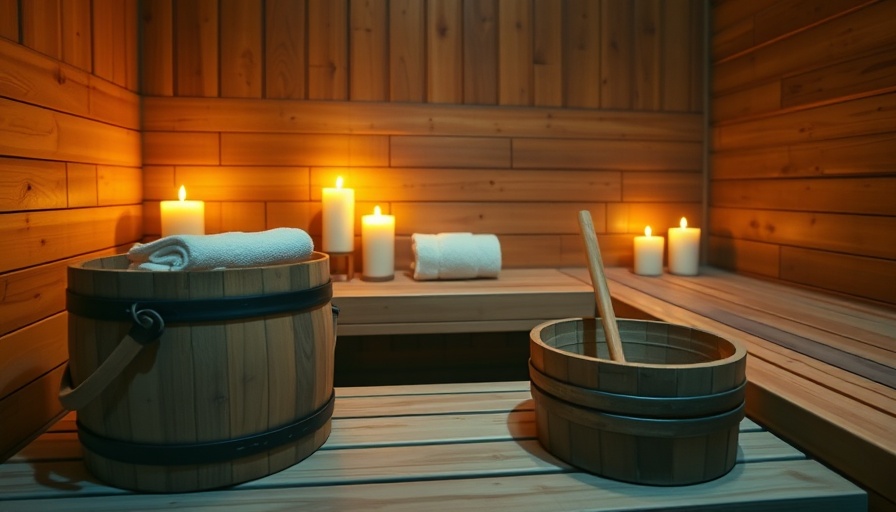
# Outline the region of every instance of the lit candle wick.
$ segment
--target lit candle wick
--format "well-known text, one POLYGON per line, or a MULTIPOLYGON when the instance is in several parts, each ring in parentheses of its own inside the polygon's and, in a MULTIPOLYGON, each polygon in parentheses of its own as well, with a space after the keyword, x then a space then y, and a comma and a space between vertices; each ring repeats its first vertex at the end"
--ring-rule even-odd
POLYGON ((185 187, 186 186, 182 185, 179 190, 178 197, 181 202, 185 201, 186 197, 186 192, 185 187))

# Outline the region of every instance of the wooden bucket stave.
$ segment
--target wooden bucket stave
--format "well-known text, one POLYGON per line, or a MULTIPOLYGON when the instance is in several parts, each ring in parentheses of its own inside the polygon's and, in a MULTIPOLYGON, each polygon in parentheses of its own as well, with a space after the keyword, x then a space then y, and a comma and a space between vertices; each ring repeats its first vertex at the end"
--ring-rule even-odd
MULTIPOLYGON (((335 328, 328 297, 325 304, 310 311, 226 320, 169 323, 159 340, 146 346, 118 378, 94 400, 78 411, 80 434, 97 433, 105 439, 152 446, 211 444, 245 438, 290 424, 325 408, 332 398, 335 328)), ((309 260, 293 264, 199 272, 127 272, 127 258, 120 256, 89 261, 69 267, 69 290, 93 297, 151 300, 177 299, 195 301, 228 297, 238 298, 300 291, 329 284, 328 256, 317 252, 309 260)), ((221 487, 265 476, 293 465, 319 448, 330 434, 329 416, 317 429, 287 443, 246 456, 192 463, 172 459, 171 464, 115 460, 85 447, 85 461, 95 476, 118 487, 146 491, 177 492, 221 487)), ((69 312, 70 373, 73 384, 81 383, 104 362, 131 328, 128 322, 92 318, 69 312)))
POLYGON ((739 424, 743 417, 746 351, 741 345, 695 329, 659 322, 623 319, 618 321, 627 361, 621 364, 610 360, 603 331, 599 321, 593 318, 575 318, 547 322, 535 327, 530 334, 530 373, 539 441, 554 455, 572 464, 602 476, 635 483, 655 485, 683 485, 707 481, 727 473, 735 464, 739 424))

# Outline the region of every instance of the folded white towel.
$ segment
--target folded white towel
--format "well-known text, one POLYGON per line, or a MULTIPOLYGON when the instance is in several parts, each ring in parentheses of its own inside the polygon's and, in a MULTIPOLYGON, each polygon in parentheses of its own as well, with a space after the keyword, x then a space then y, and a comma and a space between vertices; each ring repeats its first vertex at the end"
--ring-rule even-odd
POLYGON ((414 280, 493 278, 498 277, 501 267, 501 250, 498 238, 492 234, 452 233, 428 234, 414 233, 412 237, 412 247, 414 255, 412 266, 414 280))
POLYGON ((303 230, 294 228, 276 228, 267 231, 257 232, 232 232, 210 235, 178 235, 170 236, 145 244, 137 243, 128 252, 131 268, 143 270, 165 271, 196 270, 258 266, 293 262, 307 259, 313 251, 313 243, 309 235, 303 230))

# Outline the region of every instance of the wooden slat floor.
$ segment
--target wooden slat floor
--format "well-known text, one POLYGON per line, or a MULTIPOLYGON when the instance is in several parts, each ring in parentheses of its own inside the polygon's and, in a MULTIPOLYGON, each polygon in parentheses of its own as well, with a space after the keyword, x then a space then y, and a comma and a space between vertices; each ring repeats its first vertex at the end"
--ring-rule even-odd
POLYGON ((323 447, 304 461, 268 477, 221 490, 179 494, 137 494, 103 485, 90 475, 83 464, 72 413, 0 467, 0 512, 58 510, 72 511, 169 510, 213 511, 342 510, 454 511, 509 510, 521 511, 693 509, 710 510, 866 510, 868 498, 863 491, 748 419, 742 421, 737 464, 729 474, 717 480, 693 486, 657 487, 632 485, 589 475, 561 462, 542 449, 535 437, 534 410, 527 382, 338 388, 332 435, 323 447))

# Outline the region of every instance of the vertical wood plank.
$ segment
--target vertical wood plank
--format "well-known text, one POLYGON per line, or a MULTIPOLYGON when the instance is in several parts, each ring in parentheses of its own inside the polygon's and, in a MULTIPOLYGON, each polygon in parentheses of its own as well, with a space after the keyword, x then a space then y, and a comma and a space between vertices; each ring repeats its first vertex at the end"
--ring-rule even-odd
POLYGON ((263 3, 259 0, 220 0, 220 92, 222 97, 260 98, 262 94, 262 15, 263 3))
POLYGON ((428 0, 427 5, 427 101, 435 103, 463 103, 462 27, 462 0, 428 0))
POLYGON ((563 61, 565 106, 594 108, 600 106, 601 37, 600 4, 599 0, 571 0, 564 4, 564 48, 563 61))
POLYGON ((308 0, 308 99, 345 100, 348 94, 347 83, 348 8, 346 0, 308 0))
POLYGON ((498 8, 499 28, 498 34, 499 40, 499 92, 498 103, 502 105, 531 105, 533 101, 533 43, 532 4, 531 0, 499 0, 498 8))
POLYGON ((602 108, 627 110, 631 108, 633 84, 632 33, 634 14, 633 10, 634 4, 628 0, 601 0, 601 104, 602 108))
POLYGON ((532 62, 533 70, 534 106, 559 106, 563 104, 563 42, 561 38, 563 33, 563 13, 562 4, 553 0, 534 0, 533 28, 534 45, 532 62))
POLYGON ((175 5, 175 71, 176 75, 175 95, 182 96, 216 97, 218 93, 218 0, 179 0, 175 5))
POLYGON ((19 13, 18 0, 0 0, 0 37, 6 38, 15 42, 19 42, 19 13))
POLYGON ((272 99, 304 99, 306 95, 306 47, 305 43, 306 29, 306 0, 265 0, 265 97, 272 99))
POLYGON ((390 101, 421 102, 425 100, 425 30, 426 26, 425 15, 425 4, 417 0, 390 0, 389 5, 389 97, 390 101))
POLYGON ((125 3, 119 0, 93 0, 92 18, 93 22, 93 52, 94 74, 123 87, 127 86, 127 69, 125 13, 125 3))
POLYGON ((62 5, 62 57, 65 62, 88 72, 92 70, 91 45, 92 38, 91 25, 91 0, 63 0, 62 5))
POLYGON ((123 24, 124 30, 124 42, 123 40, 125 66, 124 71, 125 76, 123 85, 130 91, 139 91, 140 85, 140 55, 138 46, 139 44, 139 0, 126 0, 124 3, 124 19, 123 24))
POLYGON ((387 39, 387 3, 373 0, 351 0, 350 9, 351 36, 350 47, 350 99, 354 100, 383 101, 387 99, 389 57, 387 39))
POLYGON ((62 55, 61 42, 61 9, 60 0, 32 0, 21 3, 21 22, 22 42, 26 46, 56 59, 61 59, 62 55))
POLYGON ((464 84, 463 99, 465 104, 482 104, 493 105, 497 103, 497 10, 496 0, 463 1, 463 80, 464 84))
POLYGON ((689 111, 694 112, 702 112, 704 97, 704 74, 707 70, 704 65, 709 58, 706 48, 706 36, 705 31, 709 29, 704 26, 704 19, 707 14, 705 10, 706 3, 701 0, 691 0, 690 27, 689 31, 690 37, 690 71, 688 80, 690 93, 689 102, 689 111))
POLYGON ((689 86, 691 41, 693 36, 688 33, 691 27, 689 19, 691 14, 689 1, 663 2, 664 13, 663 18, 664 22, 662 35, 663 59, 663 72, 661 86, 663 94, 663 111, 687 111, 690 106, 690 91, 689 86))
POLYGON ((661 45, 662 15, 662 0, 636 0, 634 7, 634 19, 633 54, 632 65, 634 73, 632 107, 636 110, 660 110, 662 103, 660 82, 662 69, 661 64, 662 49, 661 45))
POLYGON ((143 0, 141 4, 142 12, 141 21, 143 58, 141 63, 142 71, 142 91, 144 95, 159 96, 172 96, 174 92, 174 50, 173 11, 172 0, 143 0))

